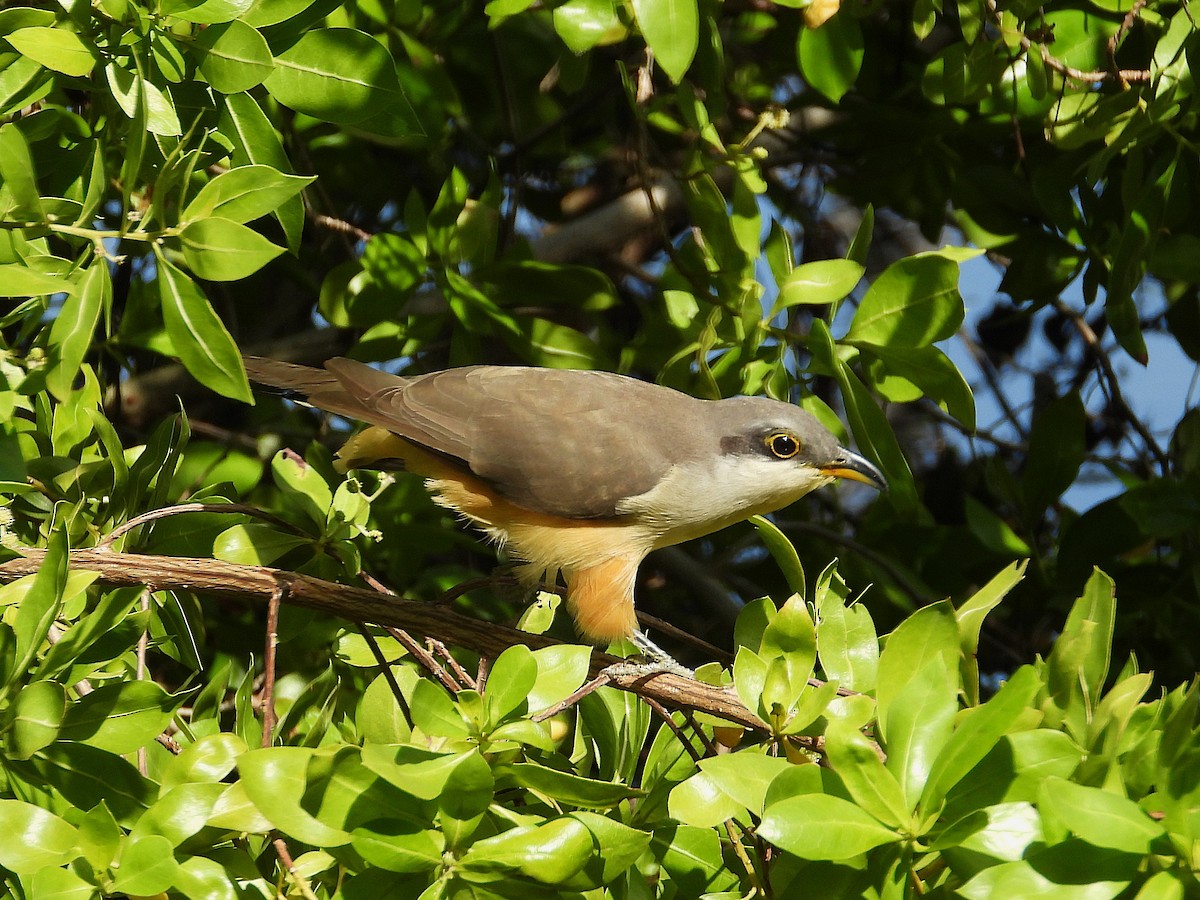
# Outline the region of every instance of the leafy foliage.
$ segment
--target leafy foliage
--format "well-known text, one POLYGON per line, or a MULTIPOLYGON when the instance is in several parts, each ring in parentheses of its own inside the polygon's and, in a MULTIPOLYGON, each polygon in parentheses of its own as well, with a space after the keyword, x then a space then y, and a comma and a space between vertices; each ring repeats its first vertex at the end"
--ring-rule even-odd
MULTIPOLYGON (((1164 432, 1121 376, 1160 352, 1200 361, 1195 87, 1196 5, 1183 2, 974 2, 717 4, 706 0, 492 0, 484 6, 402 0, 31 0, 0 9, 0 368, 0 543, 5 560, 44 550, 40 571, 14 580, 0 562, 0 819, 19 840, 0 842, 5 896, 646 897, 790 896, 817 882, 829 896, 1185 896, 1195 893, 1196 657, 1200 436, 1188 396, 1164 432), (314 363, 340 352, 409 372, 481 361, 619 369, 708 397, 763 393, 799 402, 881 465, 893 489, 871 503, 829 495, 647 565, 642 604, 732 650, 731 665, 704 665, 765 727, 744 733, 709 714, 658 713, 638 695, 587 684, 589 650, 568 643, 481 659, 283 603, 276 629, 230 593, 116 587, 69 562, 84 547, 284 569, 355 584, 369 577, 425 601, 452 593, 476 618, 516 618, 515 602, 501 590, 451 591, 492 566, 492 554, 448 519, 408 476, 336 476, 327 443, 345 428, 251 393, 240 358, 247 350, 314 363), (1007 297, 982 314, 969 286, 987 268, 1007 297), (1100 472, 1112 496, 1085 509, 1077 497, 1100 472), (751 598, 734 621, 725 583, 751 598), (871 585, 870 609, 846 585, 871 585)), ((547 594, 519 615, 523 629, 571 637, 547 594)))

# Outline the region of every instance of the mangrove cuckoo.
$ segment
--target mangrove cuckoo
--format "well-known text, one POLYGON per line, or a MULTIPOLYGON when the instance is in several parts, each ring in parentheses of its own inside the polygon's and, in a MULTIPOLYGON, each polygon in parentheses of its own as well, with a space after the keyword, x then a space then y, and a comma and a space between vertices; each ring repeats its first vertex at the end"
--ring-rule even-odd
POLYGON ((771 513, 840 476, 884 488, 884 478, 872 463, 845 448, 811 414, 787 403, 754 396, 708 401, 625 376, 602 372, 478 365, 401 378, 348 359, 332 359, 320 369, 247 356, 245 366, 251 379, 287 391, 326 411, 370 424, 338 452, 338 469, 401 467, 422 476, 437 501, 475 525, 516 559, 522 580, 531 583, 561 571, 567 586, 566 604, 584 638, 599 644, 629 637, 643 651, 661 653, 638 630, 632 598, 639 563, 653 550, 705 535, 755 514, 771 513))

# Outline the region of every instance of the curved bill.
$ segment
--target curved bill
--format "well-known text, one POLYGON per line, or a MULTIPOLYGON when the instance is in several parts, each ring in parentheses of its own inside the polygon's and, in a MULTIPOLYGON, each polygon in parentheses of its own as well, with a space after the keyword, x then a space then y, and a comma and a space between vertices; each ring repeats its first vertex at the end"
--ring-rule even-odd
POLYGON ((830 476, 857 481, 871 486, 882 491, 887 491, 888 485, 881 471, 863 456, 843 448, 831 463, 820 467, 823 473, 830 476))

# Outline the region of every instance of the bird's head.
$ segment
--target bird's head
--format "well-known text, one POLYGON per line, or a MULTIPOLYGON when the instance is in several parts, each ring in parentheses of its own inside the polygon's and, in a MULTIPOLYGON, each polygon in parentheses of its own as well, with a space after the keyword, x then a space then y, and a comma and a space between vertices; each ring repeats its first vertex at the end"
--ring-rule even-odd
POLYGON ((767 487, 783 494, 801 493, 839 478, 857 481, 886 492, 887 484, 882 472, 863 456, 842 446, 833 434, 811 414, 791 404, 763 398, 735 398, 720 402, 722 426, 721 451, 724 456, 741 464, 749 477, 762 477, 767 487))

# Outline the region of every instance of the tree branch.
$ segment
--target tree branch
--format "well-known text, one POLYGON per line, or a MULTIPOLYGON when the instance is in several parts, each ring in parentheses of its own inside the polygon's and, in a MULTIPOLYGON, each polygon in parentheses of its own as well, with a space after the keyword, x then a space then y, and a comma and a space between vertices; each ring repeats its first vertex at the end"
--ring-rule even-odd
MULTIPOLYGON (((217 560, 120 553, 100 550, 78 550, 71 553, 70 564, 73 569, 97 572, 100 583, 112 587, 145 586, 153 590, 187 591, 249 602, 268 603, 274 595, 290 605, 319 610, 355 622, 368 622, 412 631, 487 656, 497 656, 510 645, 523 644, 535 649, 558 644, 551 639, 461 615, 440 605, 415 601, 272 568, 236 565, 217 560)), ((732 688, 721 688, 669 673, 641 675, 622 673, 619 669, 607 676, 609 685, 672 707, 697 710, 751 728, 768 731, 768 726, 739 702, 732 688)), ((37 572, 47 552, 31 548, 20 558, 0 563, 0 585, 37 572)), ((596 651, 591 656, 591 676, 596 677, 605 669, 624 660, 596 651)))

